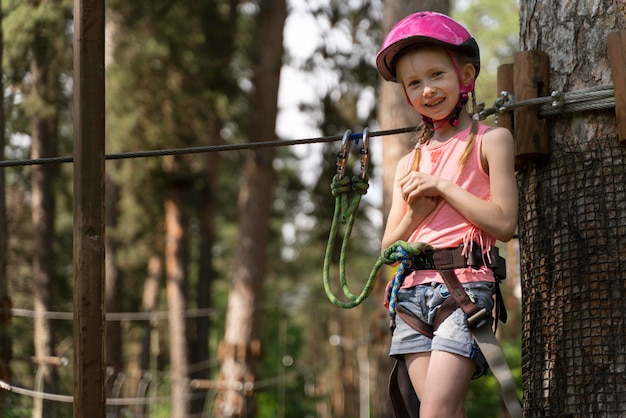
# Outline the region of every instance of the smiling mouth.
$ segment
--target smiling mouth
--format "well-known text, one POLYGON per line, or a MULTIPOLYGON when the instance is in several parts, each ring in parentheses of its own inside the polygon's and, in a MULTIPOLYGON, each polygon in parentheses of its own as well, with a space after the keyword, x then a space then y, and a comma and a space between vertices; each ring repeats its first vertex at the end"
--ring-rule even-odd
POLYGON ((444 101, 445 101, 445 98, 439 98, 430 101, 426 103, 425 104, 426 107, 434 107, 440 104, 444 101))

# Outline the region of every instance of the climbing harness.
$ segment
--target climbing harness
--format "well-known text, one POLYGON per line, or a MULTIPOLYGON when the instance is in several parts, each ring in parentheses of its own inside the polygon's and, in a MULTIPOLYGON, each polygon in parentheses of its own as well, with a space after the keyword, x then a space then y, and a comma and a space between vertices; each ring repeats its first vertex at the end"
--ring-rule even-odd
MULTIPOLYGON (((392 307, 392 298, 393 290, 389 291, 390 296, 389 305, 392 318, 392 333, 395 326, 395 315, 399 316, 411 327, 422 334, 431 337, 441 323, 458 308, 462 309, 467 318, 468 326, 488 365, 500 385, 504 402, 512 418, 521 418, 523 414, 517 394, 516 385, 501 348, 490 325, 490 312, 474 303, 467 294, 455 273, 454 268, 479 268, 482 264, 483 256, 471 251, 464 257, 463 248, 433 250, 428 244, 416 243, 409 245, 399 240, 386 253, 394 252, 401 264, 398 270, 400 274, 405 274, 408 265, 414 269, 435 269, 439 271, 451 295, 440 306, 435 317, 433 325, 427 324, 394 302, 392 307), (407 249, 416 248, 418 252, 411 254, 407 254, 407 249), (413 255, 414 261, 405 261, 413 255)), ((494 271, 496 278, 496 324, 499 319, 506 323, 506 312, 503 308, 502 299, 499 290, 499 282, 507 276, 504 261, 494 246, 486 264, 494 271)), ((389 384, 389 394, 397 418, 409 418, 410 416, 402 398, 398 382, 399 361, 397 361, 391 373, 389 384)), ((397 273, 393 280, 391 288, 399 287, 404 276, 397 279, 397 273)), ((480 377, 487 370, 476 370, 474 377, 480 377)))
POLYGON ((349 241, 360 202, 362 196, 366 194, 369 186, 367 171, 369 160, 369 131, 366 127, 361 135, 355 135, 356 139, 362 137, 363 141, 363 146, 360 152, 361 156, 361 176, 345 177, 346 164, 349 156, 353 134, 349 129, 344 134, 341 147, 337 159, 337 174, 332 178, 331 191, 335 199, 335 208, 324 260, 323 280, 326 293, 330 301, 337 306, 343 308, 353 308, 363 302, 371 292, 377 275, 370 275, 362 292, 356 296, 351 292, 347 284, 345 268, 345 261, 349 245, 349 241), (341 247, 339 265, 339 275, 342 291, 347 301, 343 301, 336 297, 332 290, 330 282, 330 266, 340 222, 345 226, 341 247), (348 206, 348 195, 351 192, 355 192, 351 202, 348 206))

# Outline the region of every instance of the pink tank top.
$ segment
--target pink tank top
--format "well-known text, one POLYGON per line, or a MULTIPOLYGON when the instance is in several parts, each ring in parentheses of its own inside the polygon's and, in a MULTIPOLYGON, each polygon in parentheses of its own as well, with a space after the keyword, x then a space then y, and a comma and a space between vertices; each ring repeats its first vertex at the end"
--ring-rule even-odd
MULTIPOLYGON (((464 165, 460 168, 458 164, 459 159, 465 149, 469 137, 470 127, 443 143, 422 147, 419 171, 446 179, 458 185, 467 191, 488 202, 491 198, 489 176, 484 170, 481 163, 482 136, 490 127, 480 123, 473 148, 464 165)), ((425 242, 436 248, 453 248, 463 244, 465 248, 474 245, 480 245, 484 255, 495 243, 495 239, 478 229, 443 199, 433 211, 410 236, 409 242, 425 242)), ((457 269, 456 273, 461 283, 482 281, 493 282, 494 278, 493 272, 485 266, 478 270, 470 268, 457 269)), ((421 283, 438 282, 442 284, 443 280, 436 270, 419 270, 411 273, 405 278, 402 287, 410 287, 421 283)), ((416 152, 409 160, 409 168, 416 152)))

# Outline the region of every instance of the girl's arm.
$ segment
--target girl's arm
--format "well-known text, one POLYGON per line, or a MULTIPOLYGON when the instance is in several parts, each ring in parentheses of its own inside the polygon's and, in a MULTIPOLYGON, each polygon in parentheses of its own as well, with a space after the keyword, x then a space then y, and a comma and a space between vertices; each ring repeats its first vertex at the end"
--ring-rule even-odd
POLYGON ((401 158, 396 167, 392 193, 392 202, 381 244, 383 250, 387 248, 395 242, 399 240, 406 241, 421 222, 430 214, 437 204, 437 198, 429 197, 418 197, 412 200, 410 206, 404 199, 404 195, 401 184, 402 180, 407 174, 408 159, 410 158, 410 154, 401 158))

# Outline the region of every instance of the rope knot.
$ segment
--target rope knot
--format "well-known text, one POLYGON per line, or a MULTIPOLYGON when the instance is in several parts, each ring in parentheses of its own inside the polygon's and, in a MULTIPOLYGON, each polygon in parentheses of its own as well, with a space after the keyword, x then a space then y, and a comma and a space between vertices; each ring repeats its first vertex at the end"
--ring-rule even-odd
POLYGON ((403 241, 398 241, 382 252, 380 259, 387 264, 391 264, 398 261, 400 264, 392 280, 387 292, 387 297, 389 304, 389 314, 392 319, 395 316, 398 292, 406 275, 410 272, 414 262, 414 257, 426 250, 434 248, 426 243, 421 242, 415 243, 411 243, 403 241))
POLYGON ((360 195, 364 195, 367 193, 369 186, 368 178, 364 179, 363 179, 359 176, 353 176, 352 179, 352 190, 356 193, 360 195))
POLYGON ((331 192, 334 197, 336 197, 349 192, 351 189, 351 179, 347 176, 340 179, 335 175, 331 184, 331 192))

